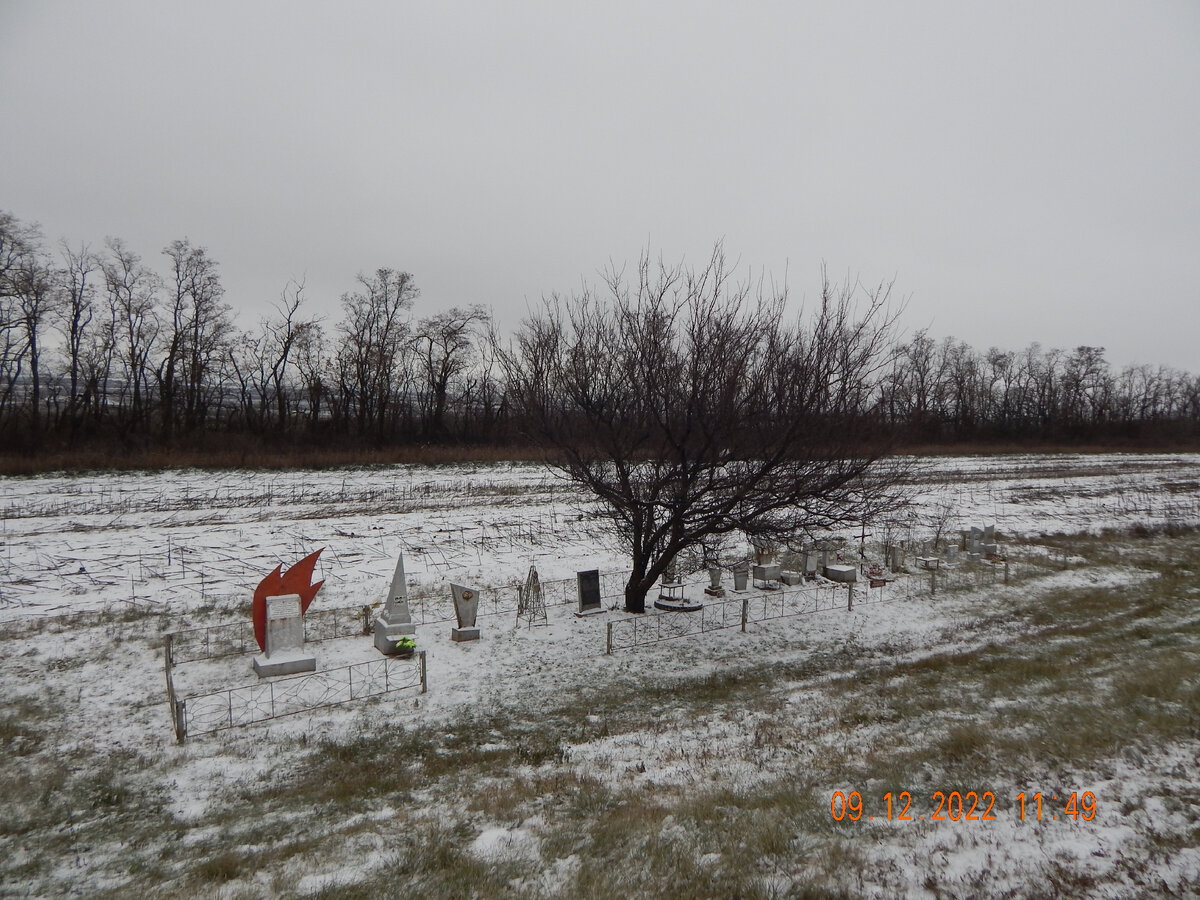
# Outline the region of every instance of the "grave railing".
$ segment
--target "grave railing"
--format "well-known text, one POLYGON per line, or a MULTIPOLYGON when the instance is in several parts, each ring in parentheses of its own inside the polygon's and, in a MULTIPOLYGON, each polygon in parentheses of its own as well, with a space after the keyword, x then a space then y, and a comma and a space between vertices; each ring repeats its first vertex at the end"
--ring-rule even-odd
POLYGON ((428 688, 425 652, 421 650, 411 658, 385 657, 336 668, 184 697, 176 697, 168 673, 168 691, 174 729, 179 743, 195 737, 404 690, 417 689, 424 694, 428 688))
MULTIPOLYGON (((172 646, 172 657, 175 664, 255 652, 259 650, 251 620, 181 630, 167 634, 172 646)), ((369 634, 371 625, 370 606, 349 606, 313 610, 303 616, 306 642, 316 642, 352 636, 369 634)))
MULTIPOLYGON (((451 597, 409 598, 410 613, 414 623, 419 625, 436 624, 456 621, 451 597)), ((515 583, 496 590, 484 590, 477 615, 483 617, 498 615, 515 615, 518 608, 520 584, 515 583)), ((578 604, 577 578, 566 578, 540 582, 545 603, 548 608, 578 604)), ((601 602, 606 606, 617 600, 623 600, 628 573, 622 572, 601 573, 601 602)))
POLYGON ((842 585, 827 583, 812 584, 789 590, 766 591, 730 599, 706 601, 700 610, 693 612, 657 612, 607 622, 606 655, 619 650, 736 627, 744 631, 749 623, 810 614, 906 598, 907 593, 892 582, 872 587, 856 584, 842 585))

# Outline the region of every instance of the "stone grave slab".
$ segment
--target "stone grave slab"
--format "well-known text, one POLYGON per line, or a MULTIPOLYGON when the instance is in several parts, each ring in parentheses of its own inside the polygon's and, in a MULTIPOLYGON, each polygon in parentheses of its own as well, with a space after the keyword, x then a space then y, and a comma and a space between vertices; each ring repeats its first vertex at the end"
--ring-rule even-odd
POLYGON ((779 589, 782 569, 780 564, 771 564, 767 565, 755 565, 752 569, 752 575, 755 588, 772 590, 779 589))
POLYGON ((833 564, 825 567, 825 577, 831 580, 844 583, 856 582, 857 578, 857 569, 854 565, 844 564, 833 564))

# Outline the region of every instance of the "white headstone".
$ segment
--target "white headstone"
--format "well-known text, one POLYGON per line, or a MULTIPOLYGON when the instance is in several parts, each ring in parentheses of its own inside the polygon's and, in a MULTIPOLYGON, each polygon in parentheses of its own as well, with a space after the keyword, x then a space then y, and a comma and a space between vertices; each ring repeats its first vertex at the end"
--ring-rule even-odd
POLYGON ((301 606, 301 597, 297 594, 266 597, 266 625, 264 653, 254 658, 252 667, 260 677, 283 675, 316 670, 316 658, 304 650, 304 627, 301 606))

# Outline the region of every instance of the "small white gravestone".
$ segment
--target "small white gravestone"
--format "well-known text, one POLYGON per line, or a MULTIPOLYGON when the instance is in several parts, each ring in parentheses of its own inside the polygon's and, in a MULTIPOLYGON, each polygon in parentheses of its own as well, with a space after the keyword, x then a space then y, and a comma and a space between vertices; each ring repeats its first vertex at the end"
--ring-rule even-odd
POLYGON ((451 637, 453 641, 462 642, 478 640, 480 636, 480 630, 476 625, 477 614, 479 602, 479 593, 475 589, 451 583, 452 595, 456 612, 457 626, 452 628, 451 637))
POLYGON ((374 643, 378 651, 386 655, 393 655, 397 653, 396 640, 400 636, 416 634, 408 603, 403 557, 402 552, 399 557, 383 611, 376 619, 374 625, 374 643))
POLYGON ((264 652, 253 659, 253 669, 261 678, 316 670, 316 657, 304 650, 304 627, 301 606, 301 597, 297 594, 266 597, 266 627, 264 652))

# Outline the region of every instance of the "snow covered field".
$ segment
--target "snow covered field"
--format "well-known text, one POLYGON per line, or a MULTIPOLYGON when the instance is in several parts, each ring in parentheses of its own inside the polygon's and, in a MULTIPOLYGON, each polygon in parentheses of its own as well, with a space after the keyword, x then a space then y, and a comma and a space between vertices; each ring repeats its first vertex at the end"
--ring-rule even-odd
MULTIPOLYGON (((1110 529, 1179 529, 1200 524, 1200 455, 1057 455, 926 460, 912 517, 895 528, 908 541, 995 522, 1021 576, 1012 585, 963 590, 772 621, 605 655, 604 628, 619 612, 582 620, 552 605, 548 628, 516 628, 511 613, 485 616, 481 642, 454 645, 446 622, 418 626, 417 642, 427 653, 430 688, 272 721, 176 746, 165 701, 161 634, 178 628, 238 620, 261 576, 324 545, 316 609, 379 602, 402 549, 414 602, 444 602, 450 580, 477 585, 493 596, 511 597, 532 562, 547 582, 589 567, 617 573, 624 564, 618 547, 570 488, 533 465, 398 467, 284 473, 194 472, 0 479, 0 623, 3 773, 11 807, 0 830, 0 895, 378 896, 382 888, 422 896, 590 896, 597 890, 684 896, 800 896, 806 889, 872 895, 1135 896, 1146 889, 1194 890, 1200 881, 1199 733, 1186 717, 1199 687, 1196 597, 1171 587, 1162 614, 1162 640, 1197 639, 1153 660, 1181 665, 1177 688, 1184 734, 1165 718, 1162 739, 1135 752, 1045 749, 1033 720, 1059 703, 1066 717, 1129 687, 1106 657, 1046 675, 1020 645, 1034 633, 1065 660, 1120 651, 1120 602, 1164 581, 1155 559, 1189 551, 1162 536, 1151 555, 1076 535, 1110 529), (876 817, 885 792, 911 791, 914 812, 928 816, 937 789, 996 793, 998 822, 834 823, 828 804, 833 791, 859 791, 876 817), (1013 811, 1017 793, 1093 792, 1099 812, 1092 821, 1020 822, 1013 811), (993 717, 1029 740, 984 753, 971 723, 993 717), (961 696, 944 680, 925 683, 931 660, 993 659, 993 666, 960 671, 961 696), (1106 616, 1116 623, 1103 640, 1052 630, 1106 616), (84 625, 56 617, 82 610, 107 610, 106 618, 84 625), (1096 595, 1112 601, 1102 614, 1080 606, 1096 595), (639 849, 613 836, 622 831, 652 841, 639 849), (995 680, 1015 666, 1023 675, 1003 687, 995 680), (1058 568, 1055 550, 1068 551, 1073 568, 1058 568), (1051 675, 1054 691, 1027 690, 1051 675)), ((177 668, 177 688, 254 683, 248 655, 177 668)), ((373 658, 369 637, 315 644, 321 667, 373 658)), ((1114 722, 1105 731, 1117 742, 1128 723, 1114 722)), ((1082 733, 1089 725, 1067 718, 1060 727, 1082 733)))
MULTIPOLYGON (((398 551, 404 550, 409 580, 444 593, 447 580, 511 589, 535 563, 543 580, 570 578, 585 568, 619 571, 625 564, 619 549, 603 527, 585 517, 586 502, 538 465, 513 465, 367 468, 284 472, 182 472, 0 478, 0 623, 32 615, 54 615, 121 602, 152 604, 177 613, 216 602, 238 604, 277 563, 287 564, 325 546, 317 576, 327 579, 319 601, 325 607, 377 601, 386 590, 398 551)), ((947 531, 990 523, 1010 537, 1200 520, 1200 455, 942 457, 925 461, 909 531, 913 539, 928 538, 941 519, 947 531)))

